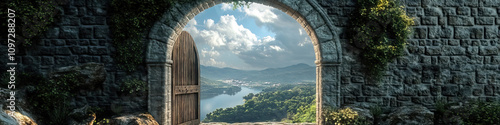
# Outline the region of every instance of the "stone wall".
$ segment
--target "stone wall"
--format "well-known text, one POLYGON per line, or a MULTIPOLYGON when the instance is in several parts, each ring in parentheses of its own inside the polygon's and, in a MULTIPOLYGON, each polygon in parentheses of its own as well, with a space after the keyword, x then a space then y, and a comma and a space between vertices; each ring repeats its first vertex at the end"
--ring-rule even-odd
MULTIPOLYGON (((362 72, 362 67, 359 62, 359 49, 349 44, 344 32, 349 20, 348 15, 354 10, 355 0, 315 0, 322 8, 328 15, 332 24, 336 27, 334 34, 339 34, 343 57, 339 70, 321 70, 321 76, 334 81, 326 82, 324 84, 333 84, 340 83, 340 104, 369 106, 375 104, 394 107, 417 104, 432 107, 436 100, 443 99, 450 101, 458 101, 466 99, 479 99, 489 101, 500 100, 500 57, 499 53, 500 47, 499 35, 500 17, 500 1, 494 0, 403 0, 407 12, 410 16, 415 17, 416 26, 407 46, 407 55, 391 63, 380 85, 368 84, 362 72), (336 78, 335 73, 341 74, 340 78, 336 78)), ((129 74, 118 69, 112 58, 114 52, 109 26, 109 0, 70 0, 68 4, 61 6, 61 19, 57 24, 43 35, 39 43, 35 47, 22 49, 18 56, 19 67, 26 71, 34 71, 46 74, 57 68, 91 62, 104 63, 108 74, 105 83, 96 91, 80 91, 75 98, 74 105, 81 106, 87 104, 93 106, 110 107, 107 109, 121 109, 115 112, 142 111, 147 111, 147 95, 128 95, 120 92, 120 85, 124 80, 135 78, 147 81, 146 65, 138 66, 140 70, 129 74)), ((324 95, 336 95, 337 91, 332 88, 326 89, 321 88, 324 95)), ((0 47, 5 50, 6 44, 0 47)))
MULTIPOLYGON (((485 101, 500 100, 500 47, 499 34, 500 19, 498 15, 500 11, 500 1, 494 0, 404 0, 408 16, 415 17, 415 25, 413 29, 413 34, 408 41, 406 55, 390 64, 380 85, 369 84, 361 72, 358 55, 359 49, 349 44, 344 34, 340 36, 343 50, 341 85, 342 104, 353 104, 366 106, 376 104, 394 107, 409 105, 422 105, 432 108, 436 100, 442 100, 455 102, 471 99, 479 99, 485 101)), ((348 24, 348 14, 354 10, 355 0, 317 0, 326 9, 334 24, 344 30, 348 24)))
MULTIPOLYGON (((96 91, 82 91, 78 92, 72 104, 79 107, 85 105, 107 107, 102 109, 110 109, 112 105, 116 110, 116 112, 147 111, 147 106, 146 95, 132 96, 120 92, 120 84, 125 80, 134 78, 146 81, 146 75, 145 66, 141 66, 140 70, 136 72, 128 74, 126 72, 119 70, 113 60, 114 48, 112 44, 112 38, 109 27, 109 0, 67 0, 69 2, 59 7, 60 18, 56 22, 54 26, 44 33, 38 43, 34 43, 33 47, 18 48, 17 62, 21 64, 16 68, 20 68, 22 72, 37 72, 46 75, 58 68, 68 66, 78 65, 90 62, 104 63, 107 74, 107 78, 103 85, 97 87, 96 91)), ((7 51, 5 43, 0 47, 7 51)), ((5 64, 6 57, 2 57, 2 63, 5 64)))

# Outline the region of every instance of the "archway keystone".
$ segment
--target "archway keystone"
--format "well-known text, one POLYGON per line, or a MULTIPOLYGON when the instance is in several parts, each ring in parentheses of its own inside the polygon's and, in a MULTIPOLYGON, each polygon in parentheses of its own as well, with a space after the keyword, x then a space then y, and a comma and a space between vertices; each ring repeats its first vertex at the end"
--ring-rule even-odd
MULTIPOLYGON (((148 99, 148 112, 162 125, 171 125, 171 102, 172 82, 171 78, 172 68, 172 48, 178 36, 189 20, 199 13, 218 4, 225 2, 232 2, 232 0, 197 0, 191 2, 181 3, 177 4, 165 12, 160 19, 156 22, 147 35, 147 42, 146 61, 148 69, 148 84, 149 88, 148 99)), ((310 37, 313 43, 316 58, 315 63, 317 64, 316 71, 316 91, 317 109, 316 120, 321 125, 323 120, 321 116, 322 110, 324 106, 340 106, 340 77, 339 68, 341 61, 341 46, 338 34, 336 33, 337 29, 329 18, 324 9, 314 0, 250 0, 248 1, 267 5, 276 8, 286 13, 297 21, 303 27, 310 37)))

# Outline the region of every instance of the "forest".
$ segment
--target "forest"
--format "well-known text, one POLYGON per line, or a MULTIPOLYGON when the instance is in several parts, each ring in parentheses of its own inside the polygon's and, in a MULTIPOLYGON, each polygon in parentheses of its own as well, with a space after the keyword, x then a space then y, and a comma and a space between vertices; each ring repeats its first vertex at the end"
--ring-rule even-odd
POLYGON ((284 122, 315 122, 315 113, 316 109, 315 96, 315 84, 305 84, 303 85, 286 85, 274 87, 270 87, 263 89, 263 91, 257 94, 250 93, 244 97, 245 103, 237 106, 224 109, 220 108, 206 115, 207 116, 202 122, 226 122, 230 123, 241 122, 260 122, 264 121, 275 122, 279 121, 284 122))

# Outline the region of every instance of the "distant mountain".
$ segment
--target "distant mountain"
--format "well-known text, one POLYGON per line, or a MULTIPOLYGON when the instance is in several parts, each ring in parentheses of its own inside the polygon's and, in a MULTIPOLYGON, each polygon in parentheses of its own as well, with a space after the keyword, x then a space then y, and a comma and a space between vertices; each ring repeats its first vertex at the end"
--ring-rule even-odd
POLYGON ((259 82, 287 83, 296 83, 306 81, 315 81, 315 67, 305 64, 302 63, 298 64, 280 68, 271 68, 263 70, 241 70, 230 68, 220 68, 200 65, 201 72, 201 76, 209 79, 218 80, 226 80, 230 79, 246 81, 259 82))

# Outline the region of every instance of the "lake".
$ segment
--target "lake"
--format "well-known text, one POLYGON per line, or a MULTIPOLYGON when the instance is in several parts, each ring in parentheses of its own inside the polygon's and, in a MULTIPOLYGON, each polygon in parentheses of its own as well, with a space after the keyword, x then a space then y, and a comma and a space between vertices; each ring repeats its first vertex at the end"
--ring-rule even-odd
POLYGON ((219 108, 224 108, 233 107, 244 104, 244 102, 243 97, 251 93, 257 94, 257 93, 261 92, 261 89, 256 89, 244 87, 241 87, 241 91, 237 93, 234 95, 222 94, 211 98, 203 99, 200 102, 200 106, 201 110, 200 114, 201 118, 200 120, 202 120, 207 116, 205 115, 219 108))

